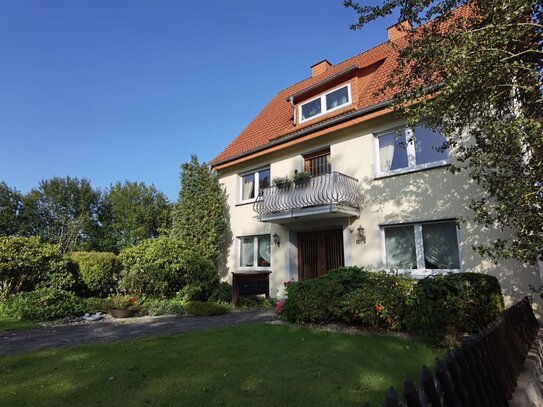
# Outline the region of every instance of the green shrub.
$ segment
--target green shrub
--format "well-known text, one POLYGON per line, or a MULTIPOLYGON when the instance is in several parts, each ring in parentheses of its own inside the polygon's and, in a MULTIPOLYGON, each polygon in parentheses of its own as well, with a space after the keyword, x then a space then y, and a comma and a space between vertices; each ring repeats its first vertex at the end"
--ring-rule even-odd
POLYGON ((242 296, 238 298, 236 305, 237 308, 246 308, 267 307, 274 307, 276 303, 276 300, 272 298, 268 298, 261 296, 253 295, 255 296, 242 296))
POLYGON ((209 301, 216 302, 230 303, 232 300, 232 285, 226 282, 220 282, 215 288, 209 298, 209 301))
POLYGON ((116 291, 117 269, 117 257, 114 253, 104 252, 73 252, 70 257, 73 263, 77 265, 80 276, 85 286, 87 295, 98 296, 106 296, 116 291))
POLYGON ((42 321, 57 319, 72 315, 81 315, 84 311, 85 305, 82 299, 69 292, 53 288, 42 288, 35 291, 18 293, 3 302, 0 311, 5 316, 18 319, 42 321))
POLYGON ((36 237, 27 238, 21 237, 0 237, 0 299, 25 291, 31 291, 38 287, 50 287, 67 290, 72 290, 77 281, 77 277, 69 267, 69 261, 62 253, 59 245, 55 245, 43 243, 36 237))
POLYGON ((101 312, 105 311, 104 303, 104 299, 102 298, 94 297, 90 297, 88 298, 84 298, 82 299, 83 303, 83 308, 85 312, 94 313, 101 311, 101 312))
POLYGON ((504 308, 504 302, 499 283, 495 277, 478 273, 460 273, 427 277, 416 284, 414 291, 408 302, 408 309, 407 324, 409 329, 420 331, 427 334, 442 337, 457 332, 475 332, 496 317, 504 308))
POLYGON ((102 309, 107 312, 112 309, 117 309, 119 310, 128 309, 136 311, 140 311, 141 309, 140 303, 136 297, 129 295, 115 295, 106 298, 102 300, 102 309))
POLYGON ((177 298, 166 299, 150 298, 146 298, 141 301, 141 305, 142 309, 146 314, 154 316, 172 314, 183 314, 184 312, 183 302, 177 298))
POLYGON ((197 301, 192 301, 185 304, 185 310, 186 314, 196 316, 208 316, 224 314, 230 312, 231 308, 227 305, 218 303, 197 301))
POLYGON ((353 291, 346 293, 342 303, 341 315, 346 322, 353 324, 361 324, 365 326, 382 327, 390 329, 400 329, 404 323, 404 319, 406 304, 415 284, 416 280, 399 275, 382 272, 372 272, 367 274, 364 283, 353 291))
POLYGON ((123 268, 120 279, 119 290, 129 293, 154 297, 165 297, 174 296, 177 292, 185 299, 196 299, 200 300, 209 298, 219 283, 217 270, 213 264, 198 254, 188 250, 183 249, 183 245, 179 241, 165 237, 160 237, 156 239, 150 239, 143 241, 137 245, 123 250, 118 258, 123 268))

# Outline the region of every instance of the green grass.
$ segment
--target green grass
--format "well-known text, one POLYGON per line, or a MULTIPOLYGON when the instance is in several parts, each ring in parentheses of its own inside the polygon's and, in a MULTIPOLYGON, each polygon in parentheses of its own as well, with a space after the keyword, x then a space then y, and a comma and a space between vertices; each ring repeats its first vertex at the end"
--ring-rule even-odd
POLYGON ((368 400, 375 406, 382 405, 382 400, 390 384, 400 389, 405 375, 418 379, 422 364, 430 364, 441 352, 425 344, 405 339, 388 337, 372 337, 320 332, 299 327, 281 326, 259 324, 120 342, 104 345, 93 345, 51 350, 28 354, 0 357, 0 406, 289 406, 359 406, 368 400))
POLYGON ((27 329, 35 328, 39 326, 38 322, 26 321, 18 320, 2 316, 0 316, 0 332, 27 329))

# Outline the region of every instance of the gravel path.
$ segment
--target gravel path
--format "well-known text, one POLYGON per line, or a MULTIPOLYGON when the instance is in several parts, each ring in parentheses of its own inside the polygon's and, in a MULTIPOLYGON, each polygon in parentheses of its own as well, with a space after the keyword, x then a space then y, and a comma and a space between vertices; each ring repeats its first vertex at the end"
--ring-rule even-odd
POLYGON ((206 317, 174 316, 147 317, 123 319, 114 319, 110 318, 100 321, 69 325, 53 326, 21 331, 5 332, 0 332, 0 355, 6 355, 81 344, 112 342, 119 340, 202 330, 251 323, 271 322, 277 319, 273 309, 257 309, 246 311, 237 311, 222 315, 206 317))

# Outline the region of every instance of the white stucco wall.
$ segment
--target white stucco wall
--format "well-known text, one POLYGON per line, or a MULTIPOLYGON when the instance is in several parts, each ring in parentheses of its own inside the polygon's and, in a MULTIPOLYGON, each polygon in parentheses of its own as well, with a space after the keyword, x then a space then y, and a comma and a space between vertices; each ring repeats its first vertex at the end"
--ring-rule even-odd
MULTIPOLYGON (((375 158, 373 133, 392 128, 403 123, 383 118, 342 130, 296 147, 233 167, 221 173, 221 179, 228 193, 231 217, 231 227, 234 239, 240 236, 277 233, 281 240, 281 247, 272 246, 271 296, 283 296, 283 282, 297 277, 296 231, 317 230, 338 225, 343 230, 346 265, 359 265, 374 269, 382 266, 381 225, 387 224, 456 218, 461 220, 459 233, 460 253, 463 270, 492 274, 498 277, 508 303, 529 294, 529 284, 538 286, 541 282, 537 265, 528 265, 513 261, 502 261, 497 265, 487 259, 483 259, 472 249, 472 245, 496 239, 499 235, 495 230, 486 229, 473 222, 469 202, 478 192, 477 186, 467 178, 466 173, 452 174, 447 166, 378 179, 374 175, 375 158), (358 179, 365 200, 358 220, 354 217, 319 221, 308 219, 285 225, 263 223, 256 220, 252 204, 238 205, 239 173, 264 166, 270 165, 272 177, 290 175, 303 168, 302 154, 330 146, 332 169, 358 179), (356 229, 360 224, 365 229, 366 243, 356 244, 356 229)), ((227 279, 230 271, 236 270, 239 261, 237 245, 233 243, 223 275, 227 279)), ((454 151, 450 154, 454 161, 454 151)))

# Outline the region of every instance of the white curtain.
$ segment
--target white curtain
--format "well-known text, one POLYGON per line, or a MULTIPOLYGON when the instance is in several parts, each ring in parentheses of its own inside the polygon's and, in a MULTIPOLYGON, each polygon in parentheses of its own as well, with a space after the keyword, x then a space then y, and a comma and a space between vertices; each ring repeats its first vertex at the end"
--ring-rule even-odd
POLYGON ((392 133, 379 137, 380 172, 386 172, 390 171, 393 159, 396 140, 396 133, 392 133))
POLYGON ((387 267, 389 268, 404 269, 412 269, 417 268, 417 264, 415 243, 414 230, 413 226, 404 226, 400 227, 385 228, 385 243, 387 267))
POLYGON ((266 267, 270 266, 270 236, 263 236, 258 238, 258 267, 266 267))
POLYGON ((254 174, 250 174, 243 177, 243 199, 250 199, 254 198, 254 179, 255 175, 254 174))
POLYGON ((426 267, 430 268, 445 269, 459 269, 460 267, 456 226, 452 221, 448 223, 426 224, 422 226, 424 252, 426 267))
POLYGON ((241 261, 241 267, 252 267, 254 264, 254 238, 242 238, 241 261))

